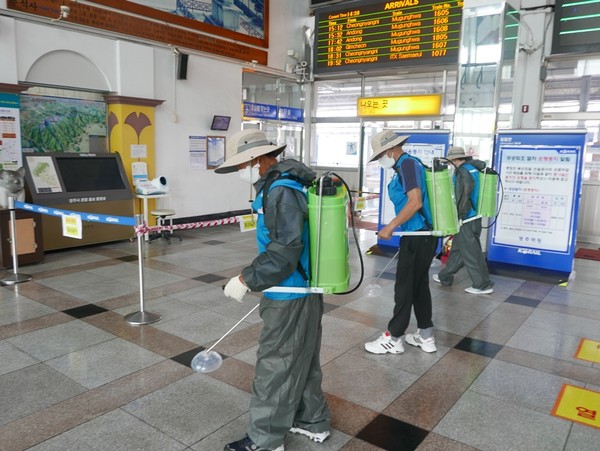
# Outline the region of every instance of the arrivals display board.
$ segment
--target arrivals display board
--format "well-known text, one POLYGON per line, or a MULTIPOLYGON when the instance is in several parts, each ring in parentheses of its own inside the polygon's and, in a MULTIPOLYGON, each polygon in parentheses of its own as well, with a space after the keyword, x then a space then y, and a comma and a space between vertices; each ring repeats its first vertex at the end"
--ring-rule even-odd
POLYGON ((497 133, 495 147, 495 169, 499 172, 503 187, 499 214, 490 232, 488 260, 566 272, 571 272, 575 249, 577 223, 586 130, 508 130, 497 133))
POLYGON ((385 2, 368 0, 356 2, 346 5, 319 9, 315 12, 317 25, 316 46, 314 53, 313 72, 316 74, 430 64, 457 64, 458 60, 463 1, 406 0, 385 2))
MULTIPOLYGON (((409 139, 403 146, 404 151, 411 155, 420 159, 422 163, 428 166, 432 166, 434 158, 444 157, 449 146, 450 136, 450 130, 400 130, 396 132, 399 135, 410 135, 409 139)), ((388 196, 387 186, 395 174, 394 169, 381 169, 380 184, 380 201, 378 231, 386 225, 396 216, 393 204, 388 196)), ((392 236, 391 240, 383 240, 378 238, 377 242, 378 246, 398 248, 400 239, 400 236, 392 236)))
POLYGON ((592 53, 600 51, 600 0, 586 0, 582 1, 562 0, 556 0, 554 8, 554 20, 552 44, 552 54, 582 53, 592 53))

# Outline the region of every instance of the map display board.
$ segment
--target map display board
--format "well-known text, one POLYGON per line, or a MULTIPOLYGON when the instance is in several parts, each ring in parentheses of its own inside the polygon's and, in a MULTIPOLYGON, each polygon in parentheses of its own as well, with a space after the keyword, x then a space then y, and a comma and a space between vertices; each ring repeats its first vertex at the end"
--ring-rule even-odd
MULTIPOLYGON (((410 135, 408 141, 403 145, 403 149, 409 154, 420 159, 426 166, 431 166, 434 158, 445 157, 448 148, 450 133, 448 130, 441 130, 437 131, 431 130, 426 131, 410 130, 397 131, 397 135, 410 135)), ((395 216, 395 212, 394 207, 387 193, 387 186, 395 174, 394 169, 382 169, 380 181, 380 207, 379 212, 378 231, 392 220, 395 216)), ((377 242, 378 246, 384 246, 398 248, 400 239, 400 236, 392 236, 391 240, 382 240, 378 238, 377 242)))
POLYGON ((457 64, 458 60, 463 1, 408 0, 398 1, 369 1, 352 2, 348 5, 325 8, 316 11, 317 30, 313 69, 314 74, 323 74, 332 72, 353 71, 428 64, 457 64))
POLYGON ((490 232, 488 260, 500 262, 567 272, 571 272, 575 250, 577 221, 586 130, 508 130, 497 133, 495 148, 495 169, 499 172, 503 187, 499 215, 490 232))

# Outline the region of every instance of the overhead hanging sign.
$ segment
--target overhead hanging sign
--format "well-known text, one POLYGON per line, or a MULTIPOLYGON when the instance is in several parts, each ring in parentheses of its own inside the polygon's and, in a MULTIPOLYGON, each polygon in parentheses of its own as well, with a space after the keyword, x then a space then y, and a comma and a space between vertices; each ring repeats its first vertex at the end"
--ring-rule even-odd
POLYGON ((386 116, 436 116, 441 114, 442 94, 434 94, 432 95, 395 96, 387 97, 362 97, 357 99, 357 112, 359 117, 386 116))
POLYGON ((500 173, 503 189, 500 212, 492 229, 487 260, 567 272, 571 271, 574 258, 579 199, 586 130, 561 131, 549 130, 508 130, 497 133, 495 148, 495 169, 500 173))
POLYGON ((315 59, 313 69, 314 74, 371 69, 392 68, 425 64, 457 64, 458 60, 463 1, 408 0, 398 1, 382 1, 364 0, 343 6, 323 8, 316 11, 316 22, 317 26, 315 59))

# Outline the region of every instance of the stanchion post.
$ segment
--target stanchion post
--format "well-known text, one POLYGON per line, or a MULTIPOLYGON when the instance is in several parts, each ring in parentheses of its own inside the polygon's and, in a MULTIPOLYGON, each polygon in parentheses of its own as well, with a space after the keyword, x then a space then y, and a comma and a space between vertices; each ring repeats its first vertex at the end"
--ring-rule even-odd
MULTIPOLYGON (((162 317, 161 315, 154 313, 145 311, 144 304, 144 286, 143 263, 143 249, 144 241, 143 237, 144 233, 137 232, 138 261, 140 296, 140 311, 129 314, 125 316, 125 320, 130 324, 135 325, 141 325, 150 324, 159 321, 162 317)), ((136 226, 145 225, 143 215, 137 213, 136 218, 136 226)))
POLYGON ((15 197, 10 197, 8 197, 8 205, 10 212, 10 216, 11 244, 13 267, 13 274, 8 275, 0 279, 0 283, 4 285, 11 285, 32 280, 32 275, 22 274, 18 273, 17 237, 16 230, 15 197))

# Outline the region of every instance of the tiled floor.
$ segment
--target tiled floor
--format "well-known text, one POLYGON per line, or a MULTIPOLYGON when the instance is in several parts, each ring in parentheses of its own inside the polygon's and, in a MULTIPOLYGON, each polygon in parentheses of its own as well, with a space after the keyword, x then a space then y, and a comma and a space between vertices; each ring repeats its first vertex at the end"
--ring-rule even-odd
MULTIPOLYGON (((258 302, 258 296, 248 295, 242 305, 222 296, 222 284, 255 256, 254 236, 233 225, 181 232, 184 241, 144 243, 145 310, 162 314, 162 320, 151 325, 133 327, 123 316, 140 310, 139 277, 136 243, 125 242, 48 254, 42 264, 20 267, 20 272, 34 275, 32 281, 0 289, 0 450, 221 450, 224 444, 244 435, 257 340, 262 324, 256 311, 216 348, 225 358, 221 369, 209 374, 196 374, 188 367, 193 355, 212 344, 258 302)), ((393 264, 379 280, 384 295, 368 298, 362 287, 348 296, 327 296, 322 357, 324 384, 333 417, 332 437, 321 445, 298 436, 286 437, 287 450, 599 450, 600 430, 550 415, 563 383, 600 392, 600 365, 573 358, 582 337, 600 342, 600 262, 575 259, 576 278, 565 287, 503 276, 492 276, 496 283, 493 295, 476 296, 465 294, 466 274, 458 273, 455 286, 446 288, 432 282, 438 352, 430 355, 408 345, 405 354, 378 356, 365 353, 363 342, 378 336, 386 326, 392 307, 393 264)), ((391 257, 364 255, 367 285, 381 272, 391 257)), ((363 252, 375 243, 374 231, 362 230, 359 235, 363 252)), ((353 279, 358 279, 358 257, 352 250, 353 279)))

